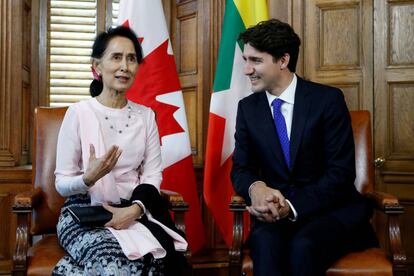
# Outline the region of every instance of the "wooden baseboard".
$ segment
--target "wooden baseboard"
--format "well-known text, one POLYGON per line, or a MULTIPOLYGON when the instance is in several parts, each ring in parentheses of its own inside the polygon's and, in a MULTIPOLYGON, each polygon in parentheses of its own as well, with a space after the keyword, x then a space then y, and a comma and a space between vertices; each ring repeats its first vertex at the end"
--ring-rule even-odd
POLYGON ((220 276, 228 275, 229 260, 228 255, 228 249, 203 249, 193 255, 191 259, 193 268, 193 274, 197 276, 211 275, 220 276))
POLYGON ((11 266, 12 264, 10 260, 2 260, 4 261, 0 261, 0 275, 11 275, 11 266))

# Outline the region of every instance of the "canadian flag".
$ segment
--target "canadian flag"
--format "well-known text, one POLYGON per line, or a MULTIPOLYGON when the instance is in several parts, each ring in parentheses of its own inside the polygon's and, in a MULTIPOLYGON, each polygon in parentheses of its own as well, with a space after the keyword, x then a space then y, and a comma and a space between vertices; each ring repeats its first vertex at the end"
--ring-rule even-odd
POLYGON ((183 195, 185 201, 189 203, 190 207, 185 219, 187 237, 191 251, 196 252, 203 246, 205 238, 198 195, 196 189, 196 183, 192 160, 189 135, 183 98, 164 14, 161 0, 121 0, 119 8, 118 24, 128 26, 138 35, 143 51, 144 59, 140 66, 134 83, 127 93, 127 98, 134 102, 142 104, 151 108, 155 111, 161 142, 161 147, 163 166, 163 181, 160 187, 178 192, 183 195))

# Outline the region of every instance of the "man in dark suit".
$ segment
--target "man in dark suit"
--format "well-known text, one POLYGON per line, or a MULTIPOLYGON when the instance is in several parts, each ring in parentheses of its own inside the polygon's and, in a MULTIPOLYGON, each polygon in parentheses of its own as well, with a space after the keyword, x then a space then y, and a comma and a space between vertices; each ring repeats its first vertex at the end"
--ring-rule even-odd
POLYGON ((245 43, 243 55, 246 62, 244 72, 251 80, 253 94, 240 101, 238 107, 235 138, 236 142, 233 159, 232 180, 236 192, 245 198, 248 205, 247 209, 253 218, 249 241, 254 267, 254 275, 323 275, 328 267, 337 259, 348 252, 377 244, 368 220, 373 211, 354 187, 355 165, 354 143, 349 112, 342 93, 339 89, 303 80, 294 74, 299 51, 300 39, 288 24, 273 19, 262 22, 240 34, 239 39, 245 43))

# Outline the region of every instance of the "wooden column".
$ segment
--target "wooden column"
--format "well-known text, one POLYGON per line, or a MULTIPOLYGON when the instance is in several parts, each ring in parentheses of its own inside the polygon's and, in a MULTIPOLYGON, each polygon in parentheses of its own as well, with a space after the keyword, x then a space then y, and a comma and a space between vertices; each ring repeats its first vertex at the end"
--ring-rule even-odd
POLYGON ((1 0, 0 13, 0 29, 2 30, 0 36, 0 134, 0 167, 11 167, 27 163, 29 155, 29 130, 31 99, 30 87, 31 79, 31 1, 27 0, 1 0))
POLYGON ((32 24, 39 21, 38 16, 33 15, 33 6, 38 12, 40 0, 0 0, 0 125, 0 274, 10 274, 12 252, 14 248, 16 219, 11 213, 11 207, 15 194, 30 189, 31 175, 31 166, 26 166, 30 161, 30 130, 32 118, 33 100, 37 101, 39 79, 38 72, 39 57, 37 53, 39 46, 39 24, 32 24))

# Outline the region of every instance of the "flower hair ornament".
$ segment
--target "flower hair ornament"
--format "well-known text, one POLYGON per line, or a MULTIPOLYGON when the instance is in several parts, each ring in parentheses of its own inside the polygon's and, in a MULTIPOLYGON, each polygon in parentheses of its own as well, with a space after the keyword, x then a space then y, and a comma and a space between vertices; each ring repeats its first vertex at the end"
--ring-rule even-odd
POLYGON ((92 66, 91 65, 91 70, 93 75, 93 79, 99 81, 101 81, 101 76, 97 73, 96 69, 92 66))

